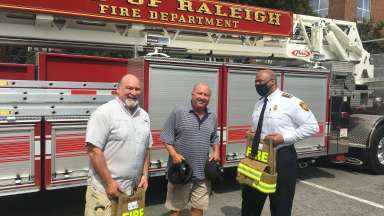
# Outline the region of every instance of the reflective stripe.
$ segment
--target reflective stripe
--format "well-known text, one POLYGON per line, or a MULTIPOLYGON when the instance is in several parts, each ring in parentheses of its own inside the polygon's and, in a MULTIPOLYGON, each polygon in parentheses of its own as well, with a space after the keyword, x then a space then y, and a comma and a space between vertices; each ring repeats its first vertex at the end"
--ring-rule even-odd
POLYGON ((254 181, 259 181, 260 179, 260 177, 258 177, 254 176, 245 170, 244 170, 240 168, 240 170, 238 167, 238 172, 246 176, 254 181))
POLYGON ((260 183, 259 184, 264 187, 271 188, 276 188, 276 184, 271 184, 260 181, 260 183))
POLYGON ((263 182, 259 181, 261 182, 256 183, 258 182, 255 182, 253 183, 255 187, 257 185, 263 188, 271 190, 271 189, 275 189, 276 188, 276 184, 270 184, 263 182))
POLYGON ((240 173, 244 175, 254 181, 252 184, 253 187, 264 193, 274 193, 276 190, 276 184, 270 184, 260 181, 261 176, 262 174, 263 173, 246 165, 241 163, 239 163, 237 170, 240 173))
POLYGON ((250 178, 258 181, 258 179, 259 181, 262 174, 260 171, 253 169, 250 167, 241 163, 240 162, 238 166, 238 170, 241 174, 242 173, 250 178))
POLYGON ((264 193, 274 193, 276 191, 276 187, 272 188, 265 187, 260 184, 262 182, 259 182, 259 184, 255 184, 255 181, 252 185, 253 187, 259 190, 264 193))

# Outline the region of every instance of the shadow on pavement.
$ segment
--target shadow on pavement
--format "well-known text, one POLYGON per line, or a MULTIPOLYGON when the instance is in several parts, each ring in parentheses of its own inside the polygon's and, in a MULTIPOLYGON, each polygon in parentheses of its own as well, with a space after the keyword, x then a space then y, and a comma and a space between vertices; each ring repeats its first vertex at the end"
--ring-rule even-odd
MULTIPOLYGON (((180 216, 189 216, 190 215, 190 211, 186 209, 184 211, 183 209, 180 213, 180 216)), ((165 214, 161 214, 160 216, 169 216, 169 213, 163 213, 165 214)))
POLYGON ((298 179, 305 180, 317 178, 334 178, 336 177, 332 174, 319 168, 319 167, 315 165, 312 165, 306 168, 298 168, 298 179))
POLYGON ((229 206, 225 206, 221 208, 221 210, 223 214, 223 215, 228 216, 239 216, 241 213, 241 209, 237 207, 229 206))
POLYGON ((298 179, 300 179, 304 180, 322 177, 325 178, 335 178, 335 175, 328 172, 321 168, 344 171, 350 173, 352 173, 356 175, 364 174, 365 175, 375 175, 369 172, 364 165, 360 165, 345 163, 336 164, 329 161, 325 158, 319 160, 314 164, 302 169, 298 168, 298 179))

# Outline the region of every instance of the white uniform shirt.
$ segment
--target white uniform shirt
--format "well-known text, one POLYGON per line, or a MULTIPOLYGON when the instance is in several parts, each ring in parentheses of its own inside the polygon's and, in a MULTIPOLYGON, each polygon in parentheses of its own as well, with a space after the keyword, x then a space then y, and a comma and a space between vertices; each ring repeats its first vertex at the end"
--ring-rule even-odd
MULTIPOLYGON (((278 146, 277 148, 295 144, 297 142, 305 138, 316 134, 319 130, 318 123, 313 114, 304 102, 297 98, 281 91, 282 90, 277 89, 267 97, 268 101, 267 102, 262 129, 261 137, 262 139, 267 135, 271 133, 281 133, 284 139, 284 143, 278 146)), ((263 104, 264 98, 262 98, 256 103, 252 117, 252 125, 254 130, 256 130, 263 104)))
MULTIPOLYGON (((94 145, 102 149, 108 168, 113 179, 117 181, 121 185, 132 181, 132 179, 140 180, 142 173, 144 163, 145 153, 151 146, 152 142, 152 138, 150 128, 150 120, 148 114, 142 109, 138 107, 135 112, 131 114, 120 99, 116 98, 102 105, 96 109, 89 119, 86 134, 86 142, 94 145)), ((89 183, 93 185, 99 192, 105 192, 101 178, 90 163, 89 179, 89 183)))

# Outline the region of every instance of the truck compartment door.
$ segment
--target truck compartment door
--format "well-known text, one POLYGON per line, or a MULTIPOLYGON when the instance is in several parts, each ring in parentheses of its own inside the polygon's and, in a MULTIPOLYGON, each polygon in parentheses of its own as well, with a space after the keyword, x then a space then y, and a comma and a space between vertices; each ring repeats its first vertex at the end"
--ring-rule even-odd
POLYGON ((53 189, 85 185, 88 174, 89 161, 88 156, 86 153, 85 144, 85 134, 87 118, 74 120, 68 119, 62 119, 48 118, 46 123, 45 146, 45 171, 46 189, 53 189))
POLYGON ((289 93, 299 98, 309 105, 311 110, 315 116, 319 124, 320 129, 319 133, 298 143, 295 144, 296 149, 299 157, 303 157, 318 156, 326 154, 327 148, 326 138, 327 134, 326 128, 328 123, 327 122, 327 113, 328 99, 327 97, 329 89, 328 84, 328 76, 326 75, 302 74, 286 73, 284 77, 284 91, 289 93))
POLYGON ((207 83, 211 87, 212 93, 209 105, 209 109, 216 113, 219 120, 218 107, 218 100, 220 92, 219 81, 220 65, 216 64, 202 66, 189 63, 177 64, 158 64, 155 62, 149 64, 149 76, 148 109, 151 119, 151 124, 154 141, 153 147, 151 151, 151 167, 152 175, 156 175, 156 173, 163 173, 168 161, 168 152, 163 148, 159 138, 161 130, 170 113, 175 107, 177 105, 190 103, 192 89, 194 84, 201 82, 207 83))
POLYGON ((10 122, 4 121, 0 121, 0 196, 32 192, 40 190, 41 182, 40 175, 41 166, 40 153, 40 118, 30 118, 28 119, 20 119, 10 122))

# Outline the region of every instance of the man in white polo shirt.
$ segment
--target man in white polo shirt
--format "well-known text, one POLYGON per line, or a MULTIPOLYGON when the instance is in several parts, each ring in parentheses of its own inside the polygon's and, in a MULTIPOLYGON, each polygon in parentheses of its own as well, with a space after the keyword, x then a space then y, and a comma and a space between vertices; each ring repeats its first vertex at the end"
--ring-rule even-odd
POLYGON ((111 215, 111 205, 120 192, 126 192, 136 186, 142 187, 146 190, 148 185, 149 151, 152 141, 150 130, 150 122, 148 114, 138 105, 138 100, 140 96, 140 82, 136 76, 128 74, 122 77, 117 88, 117 97, 105 104, 97 108, 91 116, 87 126, 86 137, 86 144, 87 150, 90 160, 90 167, 87 192, 86 195, 85 216, 101 215, 106 216, 111 215))

